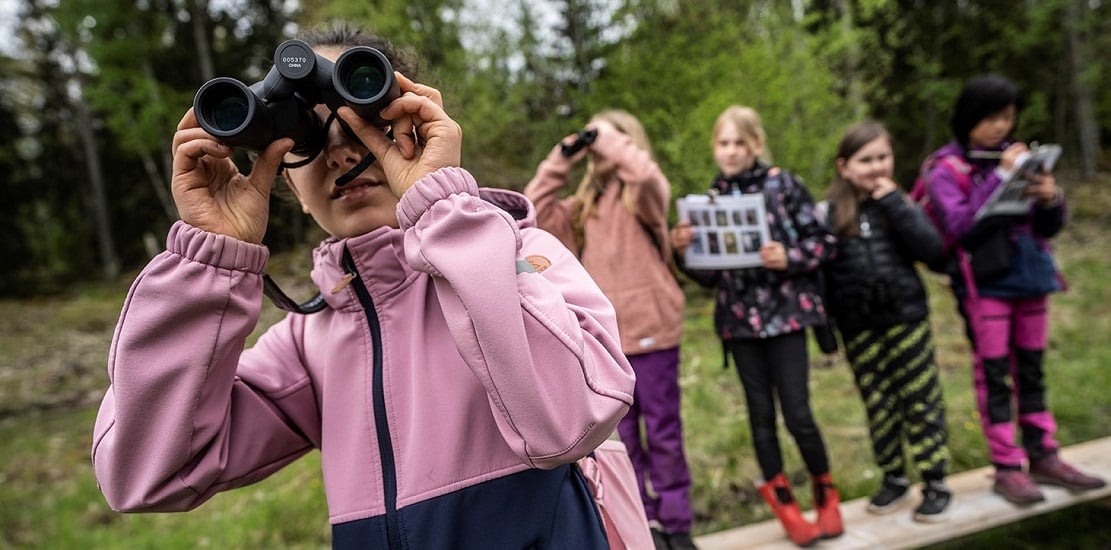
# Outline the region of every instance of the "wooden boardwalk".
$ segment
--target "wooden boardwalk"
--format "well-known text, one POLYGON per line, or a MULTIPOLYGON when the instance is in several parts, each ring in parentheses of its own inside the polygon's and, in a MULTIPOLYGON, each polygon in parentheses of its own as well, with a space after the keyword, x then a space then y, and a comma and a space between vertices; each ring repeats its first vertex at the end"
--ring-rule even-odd
MULTIPOLYGON (((1111 498, 1111 484, 1099 490, 1077 493, 1055 487, 1041 486, 1047 500, 1032 506, 1018 508, 992 492, 992 467, 985 467, 948 476, 947 482, 955 493, 948 521, 935 524, 925 524, 913 521, 911 515, 920 497, 919 487, 912 488, 912 496, 904 501, 902 508, 890 514, 880 516, 866 512, 867 497, 841 504, 846 532, 839 538, 821 541, 812 548, 835 550, 864 549, 870 550, 915 548, 938 543, 1084 502, 1111 498)), ((773 519, 759 523, 697 537, 695 541, 701 550, 778 549, 790 550, 799 548, 788 540, 778 522, 773 519)), ((1061 449, 1061 456, 1084 471, 1111 481, 1111 436, 1061 449)), ((807 511, 806 516, 813 521, 813 511, 807 511)))

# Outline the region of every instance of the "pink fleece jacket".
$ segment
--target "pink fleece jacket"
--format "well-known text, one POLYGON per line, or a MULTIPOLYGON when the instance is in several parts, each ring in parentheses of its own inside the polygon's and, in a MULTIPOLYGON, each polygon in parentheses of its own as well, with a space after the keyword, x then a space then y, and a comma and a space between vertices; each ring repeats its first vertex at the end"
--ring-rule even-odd
POLYGON ((194 508, 217 492, 257 482, 314 448, 320 449, 331 523, 339 523, 384 514, 383 461, 372 394, 376 385, 384 390, 384 409, 396 475, 396 509, 529 468, 550 468, 580 459, 607 438, 631 403, 634 377, 619 345, 614 309, 576 259, 555 237, 534 227, 531 205, 521 195, 494 191, 529 213, 521 222, 480 196, 473 178, 462 169, 448 167, 423 177, 402 198, 397 209, 401 230, 384 227, 356 238, 326 240, 315 250, 312 277, 330 307, 311 315, 291 314, 269 329, 252 348, 243 350, 262 308, 262 271, 268 259, 268 249, 178 223, 169 232, 167 248, 141 272, 127 296, 110 351, 108 369, 111 383, 96 419, 92 455, 97 481, 112 508, 123 511, 173 511, 194 508), (380 361, 381 380, 371 376, 376 359, 380 361), (357 272, 357 282, 344 279, 349 271, 357 272), (343 268, 345 252, 354 270, 343 268))
POLYGON ((616 132, 610 139, 600 139, 592 146, 596 155, 609 160, 617 169, 597 199, 594 212, 585 224, 583 249, 578 250, 572 231, 575 197, 560 198, 573 165, 555 149, 542 163, 523 192, 536 204, 539 227, 556 235, 566 246, 580 255, 583 264, 615 307, 624 353, 633 355, 677 347, 681 342, 685 297, 666 261, 671 255, 668 225, 668 213, 670 202, 670 184, 648 153, 635 145, 629 136, 616 132))

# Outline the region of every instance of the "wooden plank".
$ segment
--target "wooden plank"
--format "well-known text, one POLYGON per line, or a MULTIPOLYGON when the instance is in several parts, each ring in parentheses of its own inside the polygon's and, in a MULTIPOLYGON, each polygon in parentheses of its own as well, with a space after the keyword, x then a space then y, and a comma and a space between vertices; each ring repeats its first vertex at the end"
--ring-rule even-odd
MULTIPOLYGON (((945 541, 1077 504, 1111 497, 1111 485, 1098 490, 1076 493, 1058 487, 1040 486, 1047 500, 1031 506, 1021 507, 1011 504, 992 491, 993 468, 989 466, 952 475, 946 480, 954 492, 949 519, 936 525, 913 521, 912 513, 920 498, 919 487, 912 488, 912 496, 904 501, 902 508, 888 515, 875 515, 866 511, 867 497, 841 504, 846 529, 840 538, 820 541, 819 548, 834 550, 867 549, 871 550, 916 548, 945 541)), ((772 520, 696 537, 695 541, 701 550, 736 550, 752 548, 788 550, 798 548, 788 540, 777 520, 772 520)), ((1111 481, 1111 436, 1060 449, 1061 457, 1086 472, 1111 481)), ((807 519, 814 520, 814 511, 806 511, 807 519)))

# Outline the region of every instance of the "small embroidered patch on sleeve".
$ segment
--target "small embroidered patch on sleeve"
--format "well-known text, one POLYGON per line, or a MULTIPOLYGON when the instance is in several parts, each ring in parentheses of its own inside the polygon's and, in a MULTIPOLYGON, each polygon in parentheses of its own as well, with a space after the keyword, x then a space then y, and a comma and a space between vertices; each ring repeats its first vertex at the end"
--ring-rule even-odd
POLYGON ((543 272, 551 266, 551 261, 546 257, 537 255, 533 255, 525 258, 526 261, 534 268, 536 272, 543 272))

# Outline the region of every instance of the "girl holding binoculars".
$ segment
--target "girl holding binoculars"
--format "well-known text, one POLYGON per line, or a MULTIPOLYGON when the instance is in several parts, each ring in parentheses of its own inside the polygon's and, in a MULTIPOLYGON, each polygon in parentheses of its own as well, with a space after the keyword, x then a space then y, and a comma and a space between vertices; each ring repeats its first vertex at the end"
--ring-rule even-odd
POLYGON ((332 60, 351 46, 366 45, 384 52, 396 69, 401 94, 380 112, 393 136, 344 107, 334 114, 321 104, 314 110, 327 129, 322 152, 307 164, 282 173, 305 212, 331 235, 315 249, 312 276, 326 305, 316 314, 291 313, 244 350, 262 306, 269 194, 280 164, 293 162, 291 139, 277 139, 259 154, 249 175, 239 173, 230 158, 232 150, 199 127, 192 110, 183 117, 173 141, 173 194, 182 219, 170 229, 166 250, 151 261, 134 282, 121 314, 109 357, 110 385, 97 417, 92 454, 97 480, 111 507, 123 511, 181 511, 196 507, 218 492, 255 483, 311 451, 320 449, 334 548, 608 548, 604 529, 585 477, 573 464, 606 440, 633 401, 634 375, 621 351, 613 307, 577 260, 556 238, 536 228, 529 200, 510 191, 481 189, 460 163, 461 128, 444 110, 440 91, 406 78, 410 70, 388 44, 344 25, 304 37, 317 53, 332 60))
POLYGON ((685 297, 671 271, 667 219, 670 200, 670 184, 653 159, 647 135, 639 121, 629 112, 608 109, 593 116, 582 132, 565 138, 553 147, 524 191, 536 205, 540 227, 553 233, 574 252, 616 308, 622 348, 636 375, 635 400, 617 429, 638 477, 640 493, 657 549, 694 549, 690 534, 693 515, 689 499, 691 480, 684 452, 682 423, 680 418, 679 353, 685 297), (587 158, 585 174, 573 196, 561 198, 573 166, 587 158))

